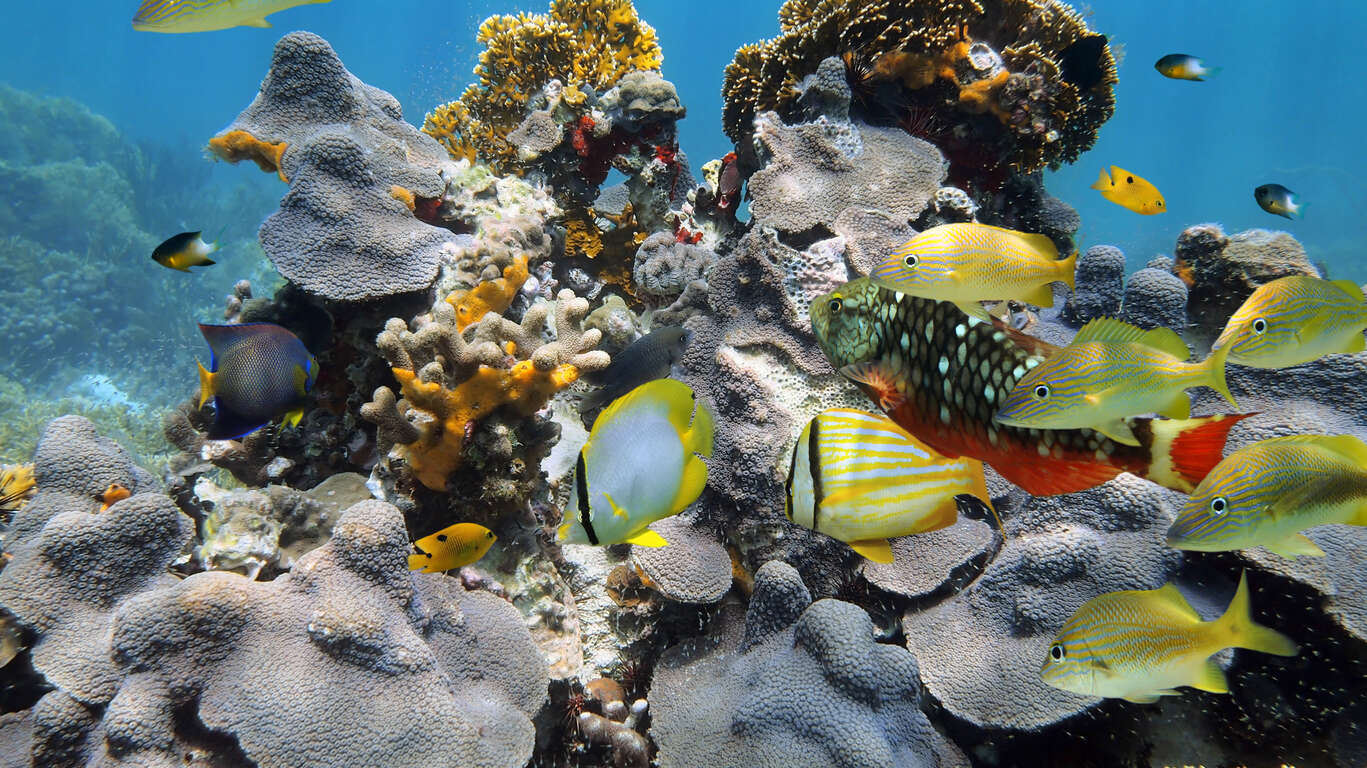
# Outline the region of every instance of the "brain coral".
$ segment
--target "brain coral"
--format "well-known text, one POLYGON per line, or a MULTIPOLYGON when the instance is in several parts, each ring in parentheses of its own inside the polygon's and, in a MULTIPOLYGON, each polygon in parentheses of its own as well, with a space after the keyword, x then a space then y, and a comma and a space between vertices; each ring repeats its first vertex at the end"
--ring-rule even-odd
POLYGON ((915 132, 930 129, 942 133, 970 120, 1012 167, 1027 172, 1074 159, 1094 142, 1098 128, 1114 111, 1115 62, 1106 43, 1088 30, 1081 16, 1066 4, 1052 0, 916 0, 894 3, 883 0, 788 0, 779 11, 780 34, 769 41, 742 46, 727 69, 723 87, 725 131, 738 146, 744 144, 756 115, 770 109, 789 116, 796 107, 799 85, 826 57, 841 57, 867 111, 882 110, 891 120, 910 122, 915 132))

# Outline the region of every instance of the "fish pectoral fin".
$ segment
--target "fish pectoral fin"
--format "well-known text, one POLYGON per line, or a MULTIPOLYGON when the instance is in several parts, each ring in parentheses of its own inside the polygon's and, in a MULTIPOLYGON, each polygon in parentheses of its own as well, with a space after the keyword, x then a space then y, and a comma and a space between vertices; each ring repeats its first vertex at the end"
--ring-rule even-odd
POLYGON ((879 563, 892 563, 894 559, 888 539, 870 539, 848 542, 848 546, 857 553, 869 560, 879 563))
POLYGON ((1295 534, 1281 541, 1263 545, 1266 549, 1280 556, 1292 559, 1302 555, 1308 556, 1321 557, 1325 555, 1324 551, 1313 541, 1302 534, 1295 534))
POLYGON ((608 503, 611 510, 614 516, 624 520, 629 518, 629 514, 620 507, 615 501, 609 493, 603 492, 602 494, 604 498, 608 503))
POLYGON ((1213 660, 1207 660, 1198 671, 1196 679, 1189 683, 1191 687, 1201 690, 1214 693, 1229 693, 1229 688, 1225 674, 1213 660))
POLYGON ((1043 308, 1048 308, 1054 306, 1054 297, 1052 283, 1046 283, 1031 290, 1023 295, 1020 300, 1027 304, 1043 308))
POLYGON ((200 386, 200 396, 197 407, 202 409, 205 405, 214 395, 214 374, 203 366, 204 365, 197 360, 198 371, 200 386))
POLYGON ((1117 419, 1102 423, 1092 427, 1095 431, 1099 432, 1114 441, 1126 445, 1137 446, 1141 444, 1133 432, 1128 422, 1122 419, 1117 419))
POLYGON ((261 28, 271 28, 272 24, 268 22, 265 18, 259 18, 257 19, 250 20, 242 22, 242 26, 261 28))
POLYGON ((905 400, 879 363, 870 361, 842 366, 838 372, 852 381, 864 385, 873 391, 871 396, 884 411, 893 410, 901 405, 905 400))
POLYGON ((1333 475, 1301 486, 1279 498, 1267 508, 1268 514, 1274 519, 1281 519, 1307 507, 1339 506, 1354 501, 1361 501, 1367 498, 1367 474, 1356 472, 1350 475, 1333 475))
POLYGON ((975 301, 955 301, 954 305, 967 315, 978 319, 984 322, 991 323, 991 314, 982 306, 981 302, 975 301))
POLYGON ((680 512, 692 503, 700 496, 706 485, 708 474, 708 467, 704 462, 695 456, 689 456, 685 461, 682 475, 676 496, 670 507, 672 515, 680 512))
POLYGON ((304 413, 304 409, 302 407, 288 410, 282 418, 282 423, 291 427, 297 427, 303 418, 304 413))
POLYGON ((640 546, 656 548, 667 546, 668 542, 660 535, 654 531, 648 528, 626 539, 625 542, 640 546))
POLYGON ((1186 419, 1190 418, 1190 400, 1184 389, 1176 393, 1174 399, 1163 409, 1158 411, 1159 414, 1171 419, 1186 419))

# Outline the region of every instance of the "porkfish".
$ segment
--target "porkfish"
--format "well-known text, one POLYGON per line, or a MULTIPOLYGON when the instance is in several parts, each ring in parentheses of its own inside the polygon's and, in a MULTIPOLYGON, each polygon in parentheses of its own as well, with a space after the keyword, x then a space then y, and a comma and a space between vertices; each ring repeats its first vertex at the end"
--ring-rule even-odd
POLYGON ((1223 551, 1262 546, 1283 557, 1294 558, 1300 555, 1323 556, 1324 552, 1301 531, 1324 524, 1367 525, 1367 444, 1354 436, 1297 435, 1260 441, 1235 452, 1218 464, 1194 491, 1168 532, 1168 545, 1184 550, 1223 551))
POLYGON ((212 350, 209 369, 199 364, 200 395, 198 404, 201 408, 212 398, 216 415, 206 437, 214 440, 235 439, 256 430, 278 417, 284 416, 285 423, 296 427, 303 415, 303 401, 314 385, 319 365, 300 340, 285 328, 268 322, 224 325, 199 324, 199 329, 212 350))
POLYGON ((272 26, 265 18, 271 14, 301 5, 325 3, 332 0, 143 0, 132 21, 133 30, 166 33, 188 33, 220 30, 240 26, 268 28, 272 26))
POLYGON ((887 290, 862 277, 814 300, 810 310, 814 335, 833 367, 856 384, 898 425, 946 458, 970 457, 991 465, 1006 479, 1036 496, 1070 493, 1101 485, 1125 470, 1174 490, 1190 492, 1221 459, 1228 430, 1244 416, 1219 416, 1178 420, 1137 418, 1126 420, 1139 445, 1124 445, 1090 429, 1049 430, 1013 427, 996 422, 994 416, 1019 380, 1059 348, 995 322, 984 322, 963 313, 951 302, 938 302, 887 290))
POLYGON ((595 420, 588 439, 578 456, 570 498, 557 537, 563 543, 615 544, 625 542, 654 548, 669 543, 646 526, 681 511, 699 497, 707 480, 707 466, 696 454, 709 458, 713 449, 714 415, 686 384, 670 379, 660 379, 641 385, 609 405, 595 420))
POLYGON ((1307 276, 1288 276, 1260 285, 1231 317, 1213 346, 1219 348, 1229 347, 1228 362, 1256 368, 1281 368, 1311 362, 1327 354, 1349 354, 1363 352, 1367 347, 1363 332, 1367 325, 1367 299, 1358 285, 1350 280, 1331 281, 1307 276))
POLYGON ((1073 289, 1077 253, 1059 260, 1057 247, 1049 237, 976 223, 954 223, 928 228, 905 243, 869 273, 870 279, 880 286, 916 296, 954 302, 965 313, 986 321, 989 317, 980 302, 1014 300, 1042 307, 1053 307, 1052 282, 1062 282, 1073 289))
POLYGON ((418 552, 408 556, 409 570, 430 573, 438 573, 462 567, 480 560, 498 539, 492 531, 481 525, 467 522, 454 524, 415 541, 414 545, 418 552))
POLYGON ((953 525, 958 518, 956 496, 962 494, 976 497, 991 508, 981 462, 969 458, 947 459, 917 440, 886 416, 853 409, 828 409, 806 424, 791 454, 785 488, 785 513, 790 521, 844 542, 870 561, 885 563, 894 561, 887 539, 936 530, 953 525))
POLYGON ((1196 386, 1210 386, 1234 405, 1225 380, 1225 362, 1229 349, 1216 350, 1202 363, 1186 363, 1189 352, 1183 340, 1169 328, 1144 329, 1110 318, 1098 318, 1084 325, 1071 343, 1023 376, 1001 406, 995 419, 1009 426, 1057 429, 1091 427, 1115 441, 1130 445, 1140 445, 1126 418, 1154 412, 1171 418, 1184 419, 1190 416, 1190 402, 1184 390, 1196 386))
POLYGON ((1090 187, 1099 191, 1103 197, 1109 201, 1142 215, 1154 215, 1166 212, 1165 200, 1157 188, 1150 182, 1128 171, 1112 165, 1109 171, 1101 170, 1097 181, 1090 187))
POLYGON ((1246 573, 1225 613, 1214 621, 1204 622, 1171 582, 1160 589, 1110 592, 1088 600, 1065 624, 1056 637, 1041 670, 1042 679, 1051 686, 1083 695, 1123 699, 1138 703, 1152 703, 1163 695, 1177 695, 1179 685, 1216 693, 1229 692, 1225 673, 1208 657, 1226 648, 1240 648, 1282 656, 1295 656, 1299 648, 1289 637, 1252 621, 1246 573))

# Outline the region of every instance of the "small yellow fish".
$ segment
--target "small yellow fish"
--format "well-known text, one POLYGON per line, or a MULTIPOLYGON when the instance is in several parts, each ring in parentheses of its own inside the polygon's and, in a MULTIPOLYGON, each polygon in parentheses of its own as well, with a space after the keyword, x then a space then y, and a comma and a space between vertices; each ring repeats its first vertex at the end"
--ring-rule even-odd
POLYGON ((1208 77, 1218 73, 1220 68, 1207 66, 1201 59, 1187 54, 1170 54, 1162 57, 1154 65, 1156 70, 1162 75, 1171 79, 1194 81, 1203 81, 1208 77))
POLYGON ((408 555, 409 570, 429 573, 438 573, 462 567, 480 560, 496 540, 495 534, 484 526, 473 523, 457 523, 417 540, 414 544, 419 553, 408 555))
POLYGON ((1228 347, 1213 352, 1205 361, 1187 364, 1188 348, 1172 329, 1157 328, 1147 331, 1111 318, 1099 318, 1083 326, 1069 346, 1057 351, 1022 376, 997 413, 996 421, 1010 426, 1049 429, 1092 428, 1127 446, 1140 444, 1125 418, 1153 412, 1175 419, 1190 418, 1190 403, 1184 389, 1196 386, 1209 386, 1234 404, 1224 379, 1228 347))
POLYGON ((1073 288, 1077 253, 1059 260, 1057 247, 1049 237, 976 223, 958 223, 932 227, 913 237, 871 271, 869 278, 879 286, 915 296, 953 302, 967 314, 987 321, 988 315, 979 302, 1015 300, 1041 307, 1053 307, 1052 282, 1059 281, 1073 288))
POLYGON ((1099 190, 1105 199, 1142 215, 1154 215, 1166 211, 1164 198, 1155 186, 1146 180, 1112 164, 1109 175, 1106 170, 1101 171, 1098 180, 1092 185, 1093 189, 1099 190))
POLYGON ((1040 672, 1044 681, 1051 686, 1083 695, 1125 699, 1137 703, 1151 703, 1163 695, 1176 695, 1178 685, 1216 693, 1228 693, 1228 684, 1222 669, 1208 657, 1226 648, 1240 648, 1283 656, 1296 656, 1297 645, 1283 634, 1252 621, 1248 587, 1245 573, 1224 615, 1213 621, 1203 621, 1172 583, 1156 590, 1110 592, 1087 601, 1065 624, 1056 637, 1040 672))
POLYGON ((714 422, 712 413, 687 385, 672 379, 658 379, 642 385, 614 401, 596 418, 588 440, 579 453, 571 494, 558 535, 560 542, 607 545, 625 542, 650 547, 664 546, 669 542, 646 526, 681 511, 699 497, 707 480, 707 466, 695 453, 709 458, 713 448, 714 422))
POLYGON ((830 409, 813 418, 803 430, 791 455, 785 491, 785 512, 789 520, 846 543, 865 558, 882 564, 894 561, 887 539, 935 530, 954 524, 958 517, 955 497, 960 494, 975 496, 991 508, 981 461, 967 458, 949 459, 929 448, 884 416, 851 409, 830 409))
POLYGON ((186 33, 221 30, 239 26, 268 28, 272 26, 265 17, 274 13, 301 5, 331 2, 331 0, 144 0, 132 21, 133 30, 166 33, 186 33))
POLYGON ((1259 368, 1281 368, 1311 362, 1326 354, 1363 352, 1367 347, 1363 332, 1367 325, 1367 300, 1358 284, 1348 280, 1330 281, 1307 276, 1287 276, 1259 286, 1230 318, 1214 346, 1230 348, 1228 361, 1241 365, 1259 368))
POLYGON ((1262 546, 1283 557, 1294 558, 1300 555, 1323 556, 1324 552, 1300 531, 1324 524, 1367 525, 1367 444, 1353 436, 1298 435, 1260 441, 1231 454, 1217 465, 1193 492, 1168 533, 1168 545, 1181 549, 1203 551, 1226 551, 1262 546))
POLYGON ((162 243, 153 251, 152 259, 163 266, 187 273, 192 266, 208 266, 216 263, 207 256, 219 249, 218 243, 208 244, 201 238, 202 232, 187 232, 173 236, 162 243))

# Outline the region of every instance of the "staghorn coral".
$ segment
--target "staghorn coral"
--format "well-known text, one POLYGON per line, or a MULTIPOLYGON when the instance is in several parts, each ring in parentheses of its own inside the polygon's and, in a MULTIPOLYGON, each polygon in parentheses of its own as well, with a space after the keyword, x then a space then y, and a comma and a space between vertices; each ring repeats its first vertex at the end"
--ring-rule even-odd
POLYGON ((738 147, 745 144, 756 115, 772 109, 789 118, 798 109, 799 85, 827 57, 843 58, 861 110, 870 116, 907 121, 913 132, 939 142, 952 159, 983 148, 989 153, 978 165, 994 164, 998 158, 1013 169, 1026 172, 1073 160, 1094 142, 1098 128, 1114 111, 1115 61, 1103 40, 1090 62, 1074 44, 1096 38, 1076 11, 1055 0, 917 0, 900 4, 876 0, 790 0, 779 10, 780 34, 769 41, 741 46, 726 71, 723 89, 725 130, 738 147))

